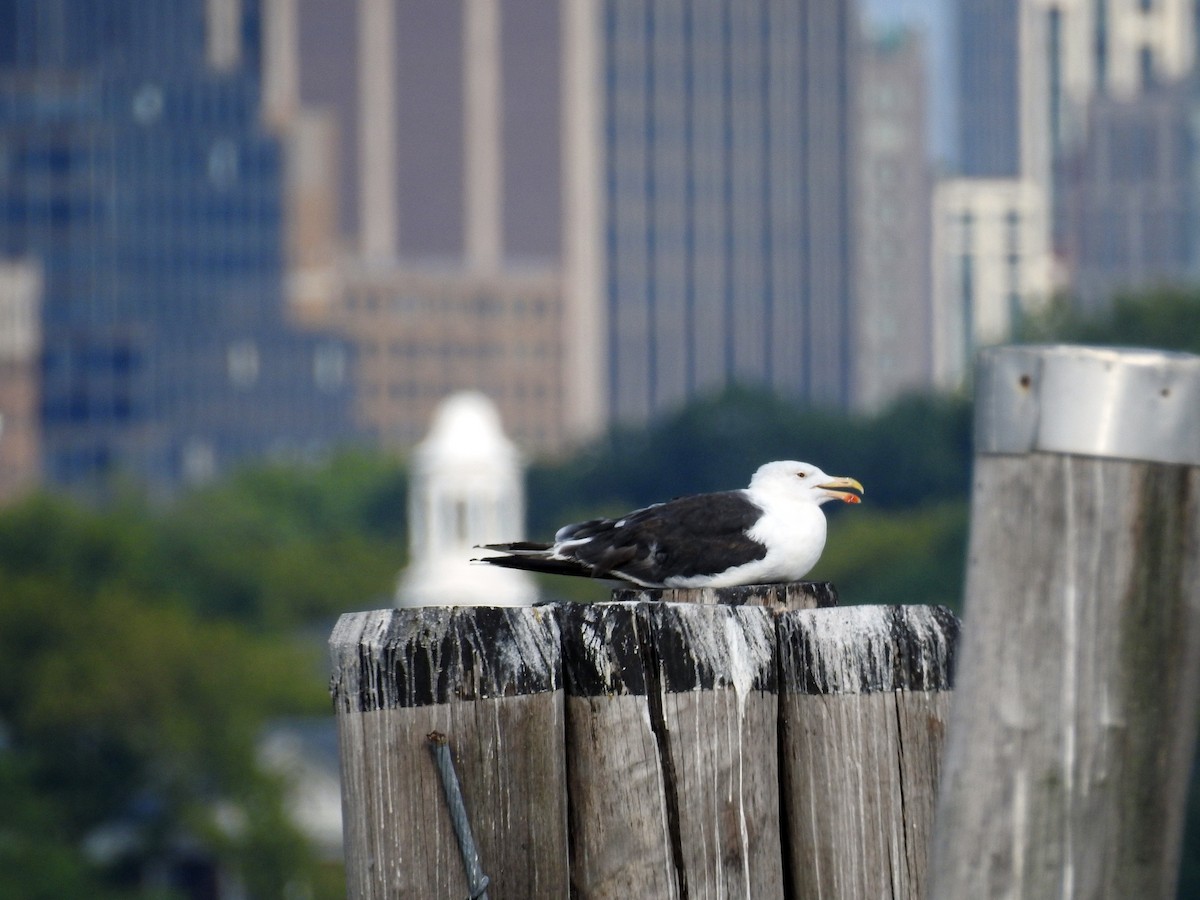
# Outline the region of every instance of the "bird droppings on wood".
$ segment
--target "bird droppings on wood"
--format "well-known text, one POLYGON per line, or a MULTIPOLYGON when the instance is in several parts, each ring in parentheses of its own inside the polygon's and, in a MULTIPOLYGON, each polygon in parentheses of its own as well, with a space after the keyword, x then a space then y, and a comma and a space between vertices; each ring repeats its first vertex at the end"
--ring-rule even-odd
POLYGON ((564 604, 559 610, 567 693, 577 696, 597 696, 605 694, 645 694, 656 688, 672 693, 728 687, 774 692, 776 680, 774 629, 762 608, 647 602, 622 602, 595 604, 564 604), (647 663, 646 650, 652 643, 654 650, 653 676, 647 663))
POLYGON ((716 602, 635 601, 500 609, 481 607, 381 611, 343 616, 331 640, 343 777, 349 896, 416 894, 450 898, 468 895, 464 866, 429 757, 429 734, 443 734, 460 775, 465 809, 497 896, 576 895, 583 900, 615 900, 629 896, 765 898, 829 895, 829 885, 866 888, 920 886, 924 877, 924 849, 948 692, 904 687, 937 685, 940 664, 948 671, 957 627, 946 611, 816 608, 782 612, 771 603, 728 602, 732 594, 814 599, 807 585, 769 585, 711 591, 716 602), (791 638, 796 619, 811 620, 807 644, 791 638), (797 678, 788 667, 820 665, 820 677, 797 678), (840 666, 831 661, 839 652, 859 662, 840 666), (875 876, 855 882, 864 860, 875 876), (920 653, 905 640, 933 645, 920 653), (809 682, 821 691, 795 690, 809 682))
POLYGON ((937 606, 862 606, 788 613, 780 617, 780 646, 786 690, 812 694, 872 693, 899 690, 951 690, 952 684, 960 622, 948 608, 937 606))
POLYGON ((875 606, 804 610, 778 616, 780 673, 780 738, 788 878, 792 896, 873 897, 924 897, 928 838, 931 831, 959 625, 952 613, 941 607, 875 606))
POLYGON ((573 846, 572 883, 581 898, 620 898, 639 895, 682 897, 715 896, 782 897, 778 819, 777 672, 774 615, 763 607, 651 602, 622 602, 561 607, 573 846))
POLYGON ((562 685, 557 620, 533 608, 479 607, 426 607, 343 615, 330 640, 335 672, 331 686, 335 705, 346 710, 365 710, 418 706, 557 690, 562 685))
POLYGON ((560 645, 555 617, 531 608, 440 607, 347 614, 340 619, 330 639, 341 763, 348 896, 355 898, 409 896, 460 898, 473 894, 445 791, 429 749, 429 735, 443 735, 454 764, 472 836, 496 896, 566 896, 569 891, 566 782, 560 645))

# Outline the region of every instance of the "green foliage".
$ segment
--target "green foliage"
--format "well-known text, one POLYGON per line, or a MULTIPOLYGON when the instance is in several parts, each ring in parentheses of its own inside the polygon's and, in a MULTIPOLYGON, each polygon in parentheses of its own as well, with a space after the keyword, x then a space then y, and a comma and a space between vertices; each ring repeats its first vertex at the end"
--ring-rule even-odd
POLYGON ((1020 337, 1025 342, 1066 342, 1118 346, 1133 346, 1200 353, 1200 289, 1164 288, 1153 292, 1118 296, 1108 310, 1100 314, 1090 315, 1076 311, 1067 297, 1056 297, 1045 310, 1024 323, 1020 337))
POLYGON ((405 553, 406 476, 401 465, 388 457, 351 454, 336 458, 319 470, 272 465, 247 469, 218 484, 191 493, 161 510, 129 494, 99 514, 57 497, 39 495, 0 515, 0 572, 18 574, 51 572, 71 586, 84 588, 102 581, 179 602, 202 615, 234 618, 264 629, 293 628, 339 614, 350 604, 377 604, 390 593, 405 553))
POLYGON ((157 509, 128 494, 107 509, 89 509, 52 496, 36 496, 0 512, 0 806, 0 896, 124 896, 138 859, 159 859, 185 834, 239 875, 251 897, 280 896, 286 883, 324 877, 281 807, 282 786, 258 769, 257 740, 268 718, 329 713, 321 648, 284 636, 344 609, 372 603, 389 588, 403 559, 404 472, 395 461, 358 455, 340 458, 321 470, 256 469, 157 509), (81 849, 88 837, 116 825, 133 833, 130 858, 91 863, 81 849))
POLYGON ((108 900, 120 895, 106 884, 101 874, 82 857, 74 843, 63 834, 62 823, 64 811, 38 790, 27 761, 10 752, 0 752, 0 809, 5 810, 0 826, 0 896, 36 900, 58 900, 69 897, 84 897, 108 900))
POLYGON ((531 535, 548 537, 562 523, 605 513, 614 513, 688 493, 743 487, 759 464, 774 459, 799 459, 819 465, 831 474, 856 476, 866 487, 866 501, 872 508, 899 509, 964 497, 970 482, 970 408, 962 398, 915 396, 903 399, 875 417, 857 417, 801 408, 764 391, 735 388, 696 402, 640 431, 618 428, 570 460, 532 466, 528 480, 531 535))
MULTIPOLYGON (((17 798, 36 796, 39 802, 7 806, 3 829, 11 829, 14 840, 38 842, 38 852, 63 857, 47 877, 83 877, 91 870, 79 856, 65 853, 98 829, 127 819, 137 838, 137 852, 151 858, 162 855, 182 823, 210 820, 216 805, 231 798, 252 808, 251 799, 269 797, 268 807, 278 808, 278 791, 255 767, 256 738, 266 716, 321 711, 327 707, 319 683, 294 679, 294 672, 312 670, 311 655, 288 641, 252 635, 228 622, 201 621, 183 606, 140 593, 122 577, 101 577, 84 587, 54 572, 16 576, 0 571, 5 588, 0 606, 0 719, 8 733, 8 748, 0 753, 6 788, 17 798)), ((252 853, 259 868, 285 853, 299 858, 304 850, 294 830, 279 831, 278 817, 249 817, 250 824, 231 847, 213 846, 230 864, 252 853)), ((15 874, 11 863, 0 851, 0 884, 15 874)), ((44 888, 48 895, 59 889, 49 881, 44 888)))
POLYGON ((877 511, 859 508, 838 512, 832 519, 826 552, 810 576, 813 580, 832 581, 837 587, 843 605, 881 604, 942 604, 960 611, 965 559, 968 512, 963 498, 946 503, 911 511, 877 511))
POLYGON ((271 466, 244 470, 227 481, 184 497, 165 518, 157 535, 163 558, 168 561, 172 582, 193 607, 209 615, 231 616, 270 629, 292 627, 337 614, 356 604, 376 606, 387 603, 405 553, 406 477, 401 465, 389 457, 354 454, 336 458, 324 469, 271 466))

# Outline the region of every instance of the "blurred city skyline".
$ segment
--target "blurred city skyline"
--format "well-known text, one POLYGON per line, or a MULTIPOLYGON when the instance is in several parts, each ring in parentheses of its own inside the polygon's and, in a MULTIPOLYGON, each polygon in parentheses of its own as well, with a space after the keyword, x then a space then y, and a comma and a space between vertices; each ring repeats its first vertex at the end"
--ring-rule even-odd
POLYGON ((1193 76, 1196 18, 1193 0, 974 0, 829 2, 688 0, 164 0, 151 6, 131 0, 0 0, 0 497, 42 482, 82 490, 128 474, 168 491, 254 458, 313 459, 349 442, 405 451, 423 435, 437 401, 458 389, 485 390, 525 453, 562 453, 615 424, 640 424, 731 384, 763 385, 798 403, 871 413, 906 392, 961 388, 977 346, 1002 341, 1058 292, 1099 310, 1122 288, 1191 281, 1200 267, 1193 76))

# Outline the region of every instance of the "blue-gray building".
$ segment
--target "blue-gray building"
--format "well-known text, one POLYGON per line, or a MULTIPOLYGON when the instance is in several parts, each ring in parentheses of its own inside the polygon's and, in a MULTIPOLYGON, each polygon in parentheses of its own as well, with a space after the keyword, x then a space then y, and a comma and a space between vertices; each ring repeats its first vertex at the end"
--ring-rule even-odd
POLYGON ((735 382, 763 384, 795 398, 846 407, 852 392, 855 41, 858 29, 853 3, 782 0, 735 4, 721 0, 607 0, 603 5, 605 259, 609 417, 617 421, 643 421, 698 394, 735 382))
POLYGON ((956 13, 958 116, 960 174, 968 177, 1007 178, 1021 175, 1020 47, 1019 42, 1020 0, 958 0, 956 13))
POLYGON ((1145 92, 1134 99, 1098 98, 1092 107, 1091 134, 1066 187, 1069 249, 1075 266, 1074 295, 1081 308, 1092 311, 1106 310, 1116 296, 1124 292, 1195 284, 1200 278, 1200 127, 1200 85, 1194 77, 1186 82, 1145 92))
POLYGON ((79 488, 118 474, 129 474, 165 487, 210 475, 237 461, 263 455, 311 455, 350 435, 346 349, 337 339, 303 332, 289 324, 284 306, 284 177, 281 141, 260 123, 260 18, 257 0, 104 0, 0 0, 0 257, 34 261, 43 271, 40 429, 44 476, 53 484, 79 488))

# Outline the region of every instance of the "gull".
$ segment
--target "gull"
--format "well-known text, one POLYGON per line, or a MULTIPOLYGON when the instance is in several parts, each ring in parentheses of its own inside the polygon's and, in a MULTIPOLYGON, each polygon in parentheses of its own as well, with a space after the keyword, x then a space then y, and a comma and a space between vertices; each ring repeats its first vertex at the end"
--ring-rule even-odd
POLYGON ((650 588, 698 588, 799 581, 814 567, 825 547, 827 528, 821 505, 831 500, 859 504, 863 486, 853 478, 828 475, 812 464, 789 460, 769 462, 757 469, 746 489, 691 495, 645 507, 616 518, 599 518, 560 527, 552 543, 518 542, 484 545, 480 548, 502 555, 483 556, 479 561, 498 566, 547 573, 615 580, 650 588))

